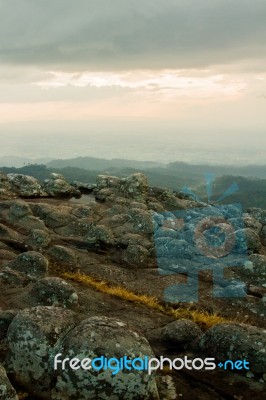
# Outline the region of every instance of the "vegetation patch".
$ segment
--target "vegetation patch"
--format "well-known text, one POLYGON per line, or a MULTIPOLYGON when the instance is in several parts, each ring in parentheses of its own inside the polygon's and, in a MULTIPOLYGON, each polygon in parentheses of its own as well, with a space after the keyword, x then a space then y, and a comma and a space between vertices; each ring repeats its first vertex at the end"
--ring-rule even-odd
POLYGON ((106 294, 128 301, 138 304, 163 313, 176 319, 180 319, 183 318, 188 319, 198 324, 204 329, 208 329, 217 324, 222 323, 231 323, 236 322, 236 319, 228 319, 216 313, 210 313, 206 311, 198 309, 182 308, 177 308, 171 307, 162 303, 155 297, 149 295, 137 293, 137 292, 129 290, 120 286, 115 286, 105 281, 100 281, 88 275, 82 274, 80 272, 74 273, 65 272, 61 276, 62 278, 71 280, 81 284, 83 284, 100 292, 106 294))

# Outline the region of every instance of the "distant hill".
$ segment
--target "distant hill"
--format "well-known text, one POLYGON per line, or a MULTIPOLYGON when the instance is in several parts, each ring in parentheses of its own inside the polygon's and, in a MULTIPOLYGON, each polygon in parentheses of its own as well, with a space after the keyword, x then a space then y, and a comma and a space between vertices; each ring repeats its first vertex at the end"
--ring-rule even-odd
POLYGON ((11 156, 2 156, 4 157, 0 157, 0 165, 2 165, 6 167, 14 167, 19 168, 25 166, 23 165, 31 164, 35 164, 33 163, 40 164, 45 164, 51 161, 53 159, 46 157, 48 158, 40 158, 34 159, 25 157, 11 156))
MULTIPOLYGON (((26 165, 21 168, 0 167, 0 170, 6 173, 17 173, 34 176, 41 181, 49 177, 50 173, 54 172, 58 172, 63 174, 69 182, 76 180, 89 183, 95 183, 97 176, 101 174, 115 175, 119 177, 124 177, 136 172, 143 172, 148 178, 150 186, 155 186, 169 188, 176 191, 181 191, 183 187, 190 187, 204 202, 206 199, 206 185, 204 179, 204 173, 209 171, 205 165, 205 170, 196 166, 187 168, 187 163, 182 170, 182 163, 178 169, 176 164, 172 169, 169 167, 140 169, 127 167, 125 168, 114 167, 106 169, 93 169, 89 170, 75 167, 54 168, 43 165, 38 165, 26 165)), ((232 194, 222 202, 226 204, 236 202, 242 204, 243 208, 254 207, 266 208, 266 179, 241 177, 241 176, 226 175, 224 176, 217 176, 214 181, 212 198, 214 201, 223 194, 228 187, 235 182, 239 188, 237 192, 232 194)))
POLYGON ((111 169, 132 168, 143 169, 150 168, 154 168, 158 167, 163 168, 165 165, 157 162, 149 161, 140 161, 120 159, 113 159, 109 160, 100 158, 90 157, 79 157, 72 159, 63 159, 53 160, 47 163, 48 167, 56 168, 60 168, 71 167, 80 168, 88 170, 100 170, 111 169))

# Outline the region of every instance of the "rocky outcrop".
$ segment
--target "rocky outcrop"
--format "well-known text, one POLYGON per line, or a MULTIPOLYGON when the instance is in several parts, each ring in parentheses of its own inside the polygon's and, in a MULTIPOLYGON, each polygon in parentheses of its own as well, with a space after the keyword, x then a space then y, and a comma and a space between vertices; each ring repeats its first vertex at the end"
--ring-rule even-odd
POLYGON ((68 183, 65 179, 61 174, 58 174, 52 173, 50 179, 46 179, 43 184, 42 187, 44 191, 49 195, 47 196, 58 197, 70 197, 74 196, 80 197, 81 193, 78 189, 68 183))
POLYGON ((243 400, 253 397, 252 392, 260 398, 265 380, 265 332, 262 328, 264 320, 266 292, 265 283, 266 252, 265 241, 265 210, 249 209, 245 214, 238 206, 199 203, 190 198, 166 189, 148 187, 146 178, 141 174, 134 174, 126 178, 100 176, 95 185, 77 184, 68 185, 63 176, 55 174, 45 183, 51 190, 44 193, 44 186, 29 177, 12 178, 14 182, 24 182, 16 186, 4 173, 0 175, 0 223, 0 360, 8 374, 0 372, 0 397, 6 394, 13 397, 12 387, 21 387, 36 399, 57 400, 85 399, 89 398, 138 399, 160 399, 182 395, 192 399, 196 392, 199 399, 220 399, 240 395, 234 381, 246 387, 243 400), (171 359, 192 354, 196 357, 212 356, 222 363, 231 358, 248 360, 251 366, 248 377, 244 372, 219 375, 220 370, 213 371, 212 379, 198 371, 175 374, 158 371, 150 376, 142 371, 122 371, 115 375, 110 371, 83 371, 53 370, 54 354, 71 355, 71 351, 81 355, 120 357, 127 354, 163 355, 171 359), (236 318, 249 324, 218 323, 208 330, 207 325, 219 320, 205 312, 218 312, 230 320, 236 318), (76 189, 90 194, 87 204, 69 201, 69 197, 77 194, 76 189), (191 321, 195 314, 201 325, 191 321), (42 186, 39 192, 34 192, 36 185, 42 186), (176 319, 180 312, 184 319, 176 319))
POLYGON ((46 194, 42 189, 41 185, 38 180, 30 176, 18 174, 8 174, 7 177, 12 190, 13 191, 18 195, 23 198, 24 197, 30 198, 31 197, 39 197, 46 194))

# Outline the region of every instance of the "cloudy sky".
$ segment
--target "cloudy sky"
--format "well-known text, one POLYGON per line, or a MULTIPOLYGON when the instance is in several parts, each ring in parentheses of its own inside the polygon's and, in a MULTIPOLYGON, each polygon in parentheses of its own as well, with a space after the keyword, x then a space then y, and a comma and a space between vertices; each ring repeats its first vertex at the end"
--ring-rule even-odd
MULTIPOLYGON (((265 130, 266 126, 266 0, 137 0, 133 1, 125 0, 0 0, 0 133, 2 137, 0 155, 22 152, 27 141, 33 140, 43 145, 27 154, 33 156, 49 156, 48 140, 61 140, 61 156, 71 156, 69 146, 78 137, 81 155, 85 155, 81 137, 91 139, 105 135, 117 140, 117 147, 122 141, 132 147, 136 138, 146 137, 146 146, 164 135, 171 141, 189 146, 190 141, 206 146, 211 141, 214 146, 223 148, 231 144, 256 148, 261 156, 262 147, 266 148, 265 130), (64 152, 62 139, 66 135, 68 152, 64 152)), ((139 148, 135 147, 135 152, 143 151, 143 142, 139 148)), ((87 151, 87 155, 97 155, 97 148, 93 152, 87 151)), ((50 155, 55 156, 55 149, 51 147, 50 155)), ((76 147, 74 156, 80 153, 76 147)))

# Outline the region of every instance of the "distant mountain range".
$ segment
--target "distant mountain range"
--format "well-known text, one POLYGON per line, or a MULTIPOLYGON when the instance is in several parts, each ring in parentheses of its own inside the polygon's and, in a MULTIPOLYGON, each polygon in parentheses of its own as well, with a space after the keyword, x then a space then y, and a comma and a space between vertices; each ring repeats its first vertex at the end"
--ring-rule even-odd
POLYGON ((213 185, 212 199, 214 200, 218 198, 235 182, 239 189, 223 200, 223 203, 229 203, 236 202, 241 203, 244 208, 251 207, 257 207, 266 208, 266 165, 255 165, 238 167, 234 166, 222 166, 194 165, 181 162, 176 162, 167 164, 162 164, 155 161, 141 161, 118 159, 109 160, 91 157, 82 157, 66 160, 53 160, 41 159, 35 160, 30 163, 29 159, 7 157, 0 159, 0 166, 5 161, 12 163, 12 158, 18 167, 11 167, 6 163, 0 170, 6 173, 12 172, 31 175, 40 180, 46 179, 51 172, 61 172, 70 182, 76 180, 85 182, 94 183, 98 175, 102 174, 115 175, 119 177, 125 177, 136 172, 142 172, 148 177, 149 185, 169 188, 176 191, 181 191, 185 187, 190 189, 203 200, 207 200, 205 177, 206 174, 213 174, 215 178, 213 185), (22 161, 24 165, 21 166, 22 161))
POLYGON ((23 165, 32 164, 45 164, 53 160, 51 159, 53 158, 36 158, 36 159, 24 157, 14 156, 3 156, 1 157, 0 158, 0 166, 10 167, 14 167, 19 168, 25 166, 23 165))

